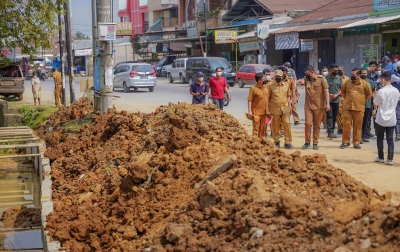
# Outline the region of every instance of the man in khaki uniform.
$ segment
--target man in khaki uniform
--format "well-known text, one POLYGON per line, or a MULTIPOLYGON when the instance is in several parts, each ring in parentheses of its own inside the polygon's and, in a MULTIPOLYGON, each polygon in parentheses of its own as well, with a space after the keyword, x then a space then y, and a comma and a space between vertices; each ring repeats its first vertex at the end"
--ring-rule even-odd
POLYGON ((296 92, 296 87, 295 80, 292 78, 288 76, 288 69, 284 66, 283 66, 280 68, 283 72, 283 82, 288 82, 290 88, 291 94, 292 115, 294 120, 294 125, 296 125, 300 124, 299 120, 300 122, 299 116, 297 112, 297 100, 298 98, 296 92))
POLYGON ((267 114, 271 114, 273 117, 271 124, 271 128, 274 141, 275 145, 279 148, 280 146, 279 138, 280 124, 281 120, 283 125, 285 142, 284 147, 290 150, 293 146, 291 144, 292 139, 290 123, 291 106, 290 105, 290 90, 288 82, 282 82, 283 73, 280 69, 275 72, 275 77, 271 84, 267 86, 267 97, 268 101, 267 114))
POLYGON ((249 92, 248 99, 248 115, 253 117, 253 136, 257 136, 260 138, 264 137, 266 130, 267 104, 267 86, 263 85, 264 77, 262 73, 258 73, 255 75, 256 85, 251 88, 249 92))
MULTIPOLYGON (((337 116, 336 121, 337 121, 338 129, 337 133, 340 134, 344 133, 343 132, 343 111, 344 99, 341 95, 339 102, 339 107, 337 116)), ((350 79, 349 77, 345 75, 345 70, 343 66, 339 66, 338 69, 338 74, 341 78, 342 80, 342 84, 344 84, 347 80, 351 80, 350 79)))
POLYGON ((62 82, 61 73, 56 70, 58 69, 54 68, 53 69, 53 77, 55 86, 54 93, 55 101, 55 105, 58 107, 62 106, 62 82))
POLYGON ((302 147, 302 149, 306 149, 310 147, 311 139, 311 125, 313 128, 313 149, 318 150, 318 143, 320 132, 320 123, 324 114, 330 110, 329 97, 329 86, 325 78, 321 75, 317 75, 315 69, 310 65, 304 69, 305 77, 305 103, 304 107, 305 111, 305 143, 302 147))
POLYGON ((361 139, 362 124, 365 107, 365 102, 372 96, 372 92, 368 84, 361 80, 361 73, 360 69, 356 68, 352 70, 351 76, 351 80, 347 80, 343 85, 341 91, 342 96, 345 100, 343 110, 343 126, 342 143, 339 148, 345 148, 350 146, 350 132, 353 127, 353 144, 355 149, 361 149, 360 143, 361 139))

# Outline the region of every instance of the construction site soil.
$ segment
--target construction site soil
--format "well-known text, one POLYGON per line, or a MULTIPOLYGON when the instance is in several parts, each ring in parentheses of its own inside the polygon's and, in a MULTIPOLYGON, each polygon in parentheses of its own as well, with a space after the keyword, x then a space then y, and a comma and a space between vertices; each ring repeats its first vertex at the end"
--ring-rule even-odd
POLYGON ((47 229, 52 238, 61 242, 62 248, 68 251, 334 251, 400 251, 400 208, 390 205, 390 193, 382 195, 358 182, 341 170, 327 163, 325 156, 316 154, 302 156, 298 150, 288 155, 277 148, 269 140, 250 137, 236 119, 210 105, 172 104, 160 107, 151 114, 119 112, 111 110, 104 114, 92 114, 92 105, 84 99, 67 108, 62 108, 38 128, 37 134, 47 142, 46 156, 50 158, 52 170, 54 211, 48 217, 47 229), (83 126, 77 134, 64 130, 65 123, 73 121, 80 123, 91 118, 91 123, 83 126))

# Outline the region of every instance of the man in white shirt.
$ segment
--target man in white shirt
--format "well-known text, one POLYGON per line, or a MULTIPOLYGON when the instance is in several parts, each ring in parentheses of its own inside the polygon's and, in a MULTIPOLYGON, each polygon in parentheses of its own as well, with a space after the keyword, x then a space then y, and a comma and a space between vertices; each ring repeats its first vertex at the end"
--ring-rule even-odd
POLYGON ((398 90, 391 85, 391 76, 390 72, 384 71, 381 76, 381 81, 384 87, 379 90, 374 100, 374 109, 377 110, 376 118, 375 122, 376 128, 377 141, 378 155, 374 160, 375 162, 384 163, 383 140, 386 132, 386 137, 388 145, 388 154, 386 162, 387 165, 393 165, 394 144, 393 137, 395 126, 397 122, 396 117, 396 107, 398 103, 400 98, 400 94, 398 90))

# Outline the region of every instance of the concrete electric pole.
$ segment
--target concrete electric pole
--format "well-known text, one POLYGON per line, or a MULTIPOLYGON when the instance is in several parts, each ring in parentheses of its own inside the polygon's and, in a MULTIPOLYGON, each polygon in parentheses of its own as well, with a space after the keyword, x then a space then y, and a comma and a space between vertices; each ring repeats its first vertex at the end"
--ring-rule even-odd
POLYGON ((75 95, 74 78, 72 65, 73 67, 72 58, 72 51, 71 44, 72 46, 71 35, 71 31, 70 14, 71 16, 70 7, 70 0, 65 0, 64 5, 65 17, 64 15, 65 20, 65 24, 66 42, 67 56, 68 66, 69 82, 70 96, 70 100, 71 106, 75 99, 75 95))
MULTIPOLYGON (((64 45, 63 36, 62 22, 61 21, 62 19, 60 14, 58 15, 59 33, 59 40, 60 58, 60 70, 62 81, 62 103, 65 107, 66 106, 65 89, 65 77, 64 73, 63 54, 63 49, 64 45)), ((61 6, 58 7, 62 8, 61 6)))
POLYGON ((93 19, 93 30, 94 28, 93 35, 94 43, 93 54, 94 52, 94 88, 98 91, 98 96, 95 95, 94 104, 94 108, 95 112, 99 111, 105 113, 109 108, 113 108, 113 66, 112 41, 99 40, 99 24, 104 23, 111 23, 111 11, 110 0, 92 0, 92 8, 95 8, 96 14, 93 19))

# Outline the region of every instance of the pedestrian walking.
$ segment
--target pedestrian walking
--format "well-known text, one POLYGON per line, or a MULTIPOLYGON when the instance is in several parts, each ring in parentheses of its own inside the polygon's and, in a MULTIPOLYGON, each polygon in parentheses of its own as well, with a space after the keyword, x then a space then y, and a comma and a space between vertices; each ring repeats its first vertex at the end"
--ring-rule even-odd
POLYGON ((263 84, 266 85, 270 84, 272 79, 271 74, 271 73, 270 69, 266 68, 265 68, 262 73, 263 73, 264 79, 263 84))
POLYGON ((231 98, 226 80, 222 75, 222 68, 217 66, 216 71, 216 76, 211 77, 209 81, 209 87, 211 90, 211 95, 213 102, 219 109, 223 110, 225 93, 231 102, 231 98))
POLYGON ((41 85, 40 80, 37 75, 36 71, 34 71, 33 74, 33 76, 31 80, 32 90, 34 100, 34 104, 36 107, 37 103, 39 105, 41 105, 41 85))
POLYGON ((377 147, 378 151, 378 156, 374 160, 375 162, 384 163, 384 162, 388 165, 393 165, 394 148, 393 135, 395 129, 396 121, 396 108, 398 104, 400 98, 400 94, 398 90, 391 85, 391 76, 389 72, 383 72, 381 78, 383 86, 378 92, 374 100, 374 106, 377 110, 376 119, 377 147), (388 147, 388 152, 386 162, 384 160, 384 151, 383 142, 385 136, 387 141, 388 147))
POLYGON ((323 76, 317 75, 315 70, 313 66, 309 65, 304 69, 305 77, 305 102, 304 106, 305 116, 305 143, 302 147, 302 149, 306 149, 310 147, 311 141, 311 126, 313 133, 313 149, 318 150, 318 144, 320 132, 320 125, 322 118, 326 111, 330 111, 329 95, 329 91, 328 93, 329 86, 327 82, 323 76))
POLYGON ((193 96, 192 99, 192 104, 205 104, 206 98, 207 94, 208 96, 209 90, 208 83, 204 82, 204 76, 203 72, 198 72, 197 75, 197 81, 192 83, 189 90, 191 95, 193 96))
POLYGON ((341 94, 345 100, 343 110, 343 126, 342 143, 339 148, 345 148, 350 146, 350 132, 353 128, 353 144, 355 149, 361 149, 360 143, 361 139, 361 133, 362 123, 365 107, 365 101, 371 97, 372 93, 370 87, 363 81, 361 81, 361 72, 359 68, 354 68, 351 73, 351 80, 347 80, 343 85, 341 90, 341 94))
MULTIPOLYGON (((368 121, 371 121, 372 115, 372 97, 368 98, 365 103, 365 108, 362 125, 362 131, 361 142, 359 143, 369 142, 367 132, 369 132, 368 129, 368 121)), ((368 76, 368 71, 366 68, 362 68, 361 71, 361 80, 366 82, 365 83, 370 87, 371 91, 371 94, 374 89, 374 84, 371 80, 367 78, 368 76)))
POLYGON ((282 81, 288 83, 290 88, 291 96, 291 100, 292 114, 294 121, 294 125, 296 125, 300 124, 300 121, 299 116, 297 112, 297 105, 298 99, 296 93, 296 89, 297 89, 295 81, 293 78, 289 77, 288 73, 289 69, 287 67, 283 66, 279 68, 281 69, 283 73, 283 77, 282 81))
POLYGON ((55 68, 53 68, 53 76, 55 88, 54 90, 55 104, 58 107, 62 106, 62 82, 61 73, 55 68))
MULTIPOLYGON (((337 134, 342 134, 343 130, 343 113, 344 99, 341 95, 340 97, 339 100, 339 107, 337 117, 336 119, 338 127, 337 134)), ((341 78, 342 79, 342 83, 346 83, 344 82, 351 79, 349 77, 345 75, 345 69, 343 66, 339 66, 338 69, 338 74, 341 78)))
POLYGON ((325 78, 329 86, 329 98, 330 108, 331 109, 326 112, 327 122, 328 134, 328 138, 332 140, 332 139, 337 137, 334 133, 339 107, 340 97, 340 93, 342 85, 342 80, 340 76, 338 74, 338 65, 336 64, 331 64, 329 71, 329 74, 326 75, 325 78))
POLYGON ((276 70, 274 78, 270 85, 267 86, 268 90, 267 93, 268 103, 269 105, 267 111, 268 115, 272 115, 273 117, 271 124, 271 128, 274 142, 277 147, 280 148, 280 137, 279 133, 280 129, 280 123, 282 123, 284 130, 284 137, 285 141, 284 148, 290 149, 293 147, 291 143, 292 139, 290 123, 290 116, 291 112, 290 97, 291 97, 289 85, 288 83, 282 81, 283 76, 283 72, 280 70, 276 70))
POLYGON ((267 105, 268 99, 267 101, 268 93, 267 95, 268 89, 263 83, 265 79, 262 73, 256 73, 255 78, 256 84, 250 89, 249 94, 247 99, 248 101, 248 116, 253 116, 253 136, 257 136, 260 138, 264 137, 266 132, 266 122, 268 103, 267 105))

